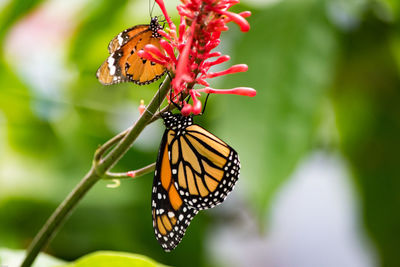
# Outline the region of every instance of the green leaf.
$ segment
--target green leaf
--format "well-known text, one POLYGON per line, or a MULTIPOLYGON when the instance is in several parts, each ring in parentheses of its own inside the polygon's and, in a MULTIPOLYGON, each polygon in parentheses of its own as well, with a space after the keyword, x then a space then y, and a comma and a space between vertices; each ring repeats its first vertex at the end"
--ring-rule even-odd
MULTIPOLYGON (((336 32, 325 17, 325 7, 323 1, 310 0, 308 1, 283 1, 263 11, 255 12, 249 19, 252 29, 247 33, 240 33, 240 39, 235 36, 232 42, 236 52, 233 56, 234 63, 245 63, 249 65, 248 72, 228 76, 220 87, 225 88, 248 86, 257 89, 257 96, 253 98, 234 96, 229 97, 215 96, 211 98, 219 102, 219 112, 223 118, 218 118, 218 126, 216 132, 233 147, 237 149, 242 162, 241 178, 238 185, 247 188, 245 196, 262 219, 272 196, 292 172, 300 160, 314 145, 318 120, 318 112, 331 82, 334 71, 334 60, 337 53, 336 32)), ((229 26, 236 29, 236 25, 229 26)))
POLYGON ((123 252, 105 251, 101 251, 89 254, 79 259, 74 263, 63 266, 64 267, 110 267, 108 266, 117 267, 158 267, 165 266, 145 256, 123 252))
MULTIPOLYGON (((23 250, 13 250, 5 248, 0 248, 0 265, 6 267, 10 267, 19 266, 24 258, 26 252, 23 250)), ((40 253, 35 262, 32 266, 35 267, 49 267, 58 266, 66 263, 63 261, 48 255, 44 253, 40 253)))

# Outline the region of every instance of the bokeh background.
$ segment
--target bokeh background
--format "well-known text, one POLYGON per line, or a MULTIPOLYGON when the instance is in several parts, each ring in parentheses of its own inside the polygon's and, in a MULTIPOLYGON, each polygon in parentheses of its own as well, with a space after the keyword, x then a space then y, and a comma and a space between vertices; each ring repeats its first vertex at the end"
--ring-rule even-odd
MULTIPOLYGON (((219 50, 233 57, 223 68, 235 63, 247 63, 250 71, 212 80, 214 88, 249 86, 258 90, 256 98, 211 95, 205 116, 195 120, 234 147, 241 157, 242 173, 235 190, 222 205, 199 214, 193 221, 180 245, 171 253, 164 253, 154 237, 150 209, 152 174, 133 180, 125 181, 116 189, 107 188, 108 181, 101 181, 90 191, 46 250, 51 256, 70 261, 95 250, 118 250, 146 255, 162 263, 175 266, 271 266, 278 267, 305 266, 400 266, 400 1, 394 0, 245 0, 234 11, 252 10, 250 32, 244 34, 232 23, 230 31, 223 34, 219 50)), ((133 123, 138 117, 138 106, 141 99, 148 103, 159 84, 139 87, 130 83, 105 87, 96 80, 95 72, 107 55, 107 43, 120 31, 133 25, 149 23, 148 0, 1 0, 0 8, 0 248, 25 249, 46 219, 89 169, 95 148, 133 123)), ((160 121, 148 127, 115 169, 119 171, 133 170, 154 162, 163 129, 160 121)), ((170 13, 177 22, 176 1, 166 0, 170 13)), ((152 15, 161 15, 156 7, 152 15)))

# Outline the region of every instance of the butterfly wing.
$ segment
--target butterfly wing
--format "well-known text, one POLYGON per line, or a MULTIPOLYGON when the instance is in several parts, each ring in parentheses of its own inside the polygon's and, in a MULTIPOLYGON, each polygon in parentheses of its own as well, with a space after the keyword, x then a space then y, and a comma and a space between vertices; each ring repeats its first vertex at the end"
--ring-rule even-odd
POLYGON ((142 58, 137 55, 136 51, 142 50, 146 44, 151 44, 155 46, 162 52, 164 51, 160 44, 160 39, 153 36, 152 30, 148 32, 146 32, 139 36, 135 36, 138 42, 132 42, 132 45, 136 43, 136 45, 128 48, 127 49, 130 53, 126 59, 125 68, 126 76, 131 81, 140 85, 152 83, 162 77, 166 70, 167 69, 163 66, 142 58))
POLYGON ((204 129, 198 125, 193 124, 187 127, 184 134, 175 137, 172 130, 168 135, 170 158, 174 183, 181 197, 186 204, 199 210, 211 208, 221 203, 232 190, 238 178, 240 171, 240 163, 237 152, 219 138, 204 129))
POLYGON ((133 82, 139 85, 148 84, 157 80, 162 77, 166 70, 164 66, 157 64, 141 58, 136 53, 148 44, 152 44, 158 47, 160 51, 164 51, 160 44, 160 38, 152 36, 154 35, 151 29, 147 28, 146 30, 140 31, 132 37, 130 37, 136 30, 134 29, 129 32, 125 33, 122 32, 120 38, 118 36, 111 41, 109 45, 110 56, 107 59, 99 68, 96 75, 99 80, 102 84, 107 85, 123 82, 133 82), (122 46, 118 46, 121 42, 122 46))
POLYGON ((160 148, 157 160, 155 175, 153 183, 152 200, 152 208, 153 226, 157 240, 165 251, 170 251, 176 247, 180 242, 192 218, 197 214, 198 210, 188 206, 183 202, 174 185, 171 173, 171 168, 168 156, 167 139, 168 130, 166 130, 163 137, 160 148))
POLYGON ((121 32, 111 40, 108 46, 109 53, 111 54, 126 43, 132 38, 139 33, 149 29, 149 25, 137 25, 133 27, 132 27, 121 32))

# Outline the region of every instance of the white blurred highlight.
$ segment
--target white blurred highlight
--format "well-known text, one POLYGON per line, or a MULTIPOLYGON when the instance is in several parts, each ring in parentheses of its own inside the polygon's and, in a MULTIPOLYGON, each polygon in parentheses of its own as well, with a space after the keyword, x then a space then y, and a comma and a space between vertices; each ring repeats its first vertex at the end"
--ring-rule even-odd
POLYGON ((218 266, 306 267, 314 266, 323 267, 364 267, 377 266, 375 252, 362 229, 362 223, 357 201, 355 198, 347 167, 340 157, 317 152, 312 155, 301 164, 287 183, 279 192, 275 200, 271 205, 271 215, 268 223, 267 232, 264 236, 259 236, 255 221, 241 209, 236 207, 235 213, 241 213, 240 223, 233 224, 226 221, 210 235, 210 252, 218 266))

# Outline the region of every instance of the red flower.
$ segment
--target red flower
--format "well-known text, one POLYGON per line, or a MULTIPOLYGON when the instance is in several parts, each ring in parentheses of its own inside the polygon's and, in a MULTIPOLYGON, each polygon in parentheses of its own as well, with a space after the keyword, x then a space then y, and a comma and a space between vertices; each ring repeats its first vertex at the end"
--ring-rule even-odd
POLYGON ((178 13, 180 14, 180 23, 177 33, 177 28, 168 15, 163 0, 156 0, 162 11, 168 24, 168 29, 158 31, 165 39, 160 42, 166 53, 161 52, 158 48, 152 45, 146 45, 142 51, 139 51, 139 55, 143 58, 165 66, 174 78, 171 83, 172 87, 172 91, 169 101, 180 102, 183 106, 181 113, 186 116, 192 113, 199 114, 202 108, 202 103, 198 98, 201 93, 226 94, 234 94, 248 96, 255 96, 256 92, 253 88, 243 87, 231 89, 214 89, 209 87, 208 79, 238 72, 245 72, 249 68, 244 64, 240 64, 232 66, 226 70, 217 72, 209 72, 211 67, 222 63, 228 61, 230 56, 211 51, 220 45, 221 32, 228 30, 227 23, 233 21, 239 26, 241 31, 246 32, 250 29, 250 25, 245 18, 252 14, 248 11, 237 14, 227 10, 240 1, 236 0, 181 0, 182 4, 177 6, 178 13), (192 104, 187 103, 181 98, 182 96, 186 96, 190 95, 192 99, 192 104), (193 89, 196 83, 207 87, 200 89, 193 89), (216 56, 215 60, 210 61, 208 60, 216 56), (176 52, 179 56, 174 56, 176 52))

